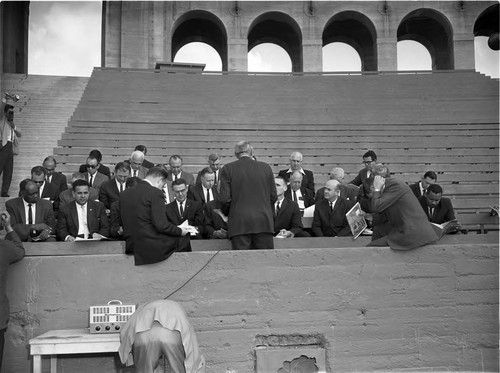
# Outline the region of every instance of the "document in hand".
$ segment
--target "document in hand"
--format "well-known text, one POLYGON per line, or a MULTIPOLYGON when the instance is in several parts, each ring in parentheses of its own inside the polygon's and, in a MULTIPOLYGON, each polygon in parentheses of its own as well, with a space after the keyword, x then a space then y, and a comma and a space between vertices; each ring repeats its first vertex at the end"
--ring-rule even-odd
POLYGON ((432 226, 434 230, 438 237, 439 238, 446 234, 460 230, 461 226, 459 222, 455 219, 441 224, 431 223, 432 226))
POLYGON ((194 235, 198 234, 198 229, 194 226, 189 225, 188 220, 186 220, 182 223, 181 223, 179 227, 185 227, 188 231, 191 236, 196 236, 194 235))
POLYGON ((361 210, 359 202, 358 202, 347 212, 346 216, 352 233, 355 240, 366 228, 368 226, 361 210))

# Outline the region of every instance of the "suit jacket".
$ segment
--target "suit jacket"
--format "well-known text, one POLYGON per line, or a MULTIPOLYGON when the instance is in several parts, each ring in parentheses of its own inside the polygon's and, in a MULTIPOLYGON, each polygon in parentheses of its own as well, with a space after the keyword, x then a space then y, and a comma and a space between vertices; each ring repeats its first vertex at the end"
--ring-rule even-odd
POLYGON ((178 237, 182 235, 182 230, 167 220, 164 196, 162 191, 150 185, 146 180, 137 184, 134 188, 129 188, 120 194, 120 214, 124 231, 124 237, 126 241, 126 252, 134 254, 136 265, 155 263, 166 259, 174 252, 179 250, 178 245, 178 237))
MULTIPOLYGON (((304 173, 303 175, 303 179, 301 185, 302 188, 306 188, 313 192, 313 198, 314 196, 315 191, 314 176, 312 171, 303 169, 304 173)), ((278 174, 278 176, 282 177, 288 185, 291 174, 288 169, 285 170, 280 170, 278 174)))
MULTIPOLYGON (((304 201, 305 208, 306 208, 315 204, 315 202, 314 193, 310 190, 304 187, 301 187, 300 190, 302 194, 302 197, 304 201)), ((293 193, 292 189, 289 187, 285 192, 284 194, 286 199, 287 198, 293 202, 293 196, 292 198, 293 193)))
POLYGON ((297 204, 290 200, 286 198, 284 198, 281 203, 279 213, 274 218, 274 235, 276 235, 283 229, 288 230, 295 234, 300 233, 303 229, 301 212, 297 204))
MULTIPOLYGON (((5 203, 7 212, 11 215, 11 224, 14 230, 23 242, 31 242, 30 230, 28 224, 26 224, 26 214, 22 197, 18 197, 9 200, 5 203)), ((45 223, 53 229, 56 227, 55 218, 51 202, 39 198, 35 205, 36 211, 34 218, 34 224, 45 223)))
POLYGON ((261 233, 274 233, 273 205, 277 198, 277 194, 273 172, 268 164, 258 161, 254 161, 251 157, 244 156, 237 160, 225 165, 222 169, 220 180, 220 196, 222 204, 227 204, 224 208, 226 215, 228 210, 228 237, 230 238, 234 236, 261 233))
MULTIPOLYGON (((219 167, 221 167, 215 174, 215 181, 214 186, 217 186, 219 182, 221 172, 222 168, 222 166, 219 167)), ((201 182, 201 173, 203 170, 203 169, 199 171, 196 177, 195 185, 196 184, 200 184, 201 182)))
MULTIPOLYGON (((65 205, 75 200, 72 193, 72 189, 67 189, 59 194, 59 209, 63 207, 65 205)), ((92 201, 98 200, 99 196, 99 190, 93 187, 90 187, 89 192, 89 200, 94 200, 92 201)))
POLYGON ((216 209, 221 209, 222 206, 219 200, 213 200, 203 206, 203 211, 205 219, 205 223, 204 230, 205 238, 212 238, 214 231, 223 229, 227 231, 227 224, 224 220, 218 213, 213 210, 216 209))
POLYGON ((119 201, 116 201, 111 204, 110 209, 110 216, 109 214, 110 222, 110 237, 117 239, 123 239, 123 235, 120 235, 118 232, 120 227, 122 227, 122 223, 120 213, 120 206, 119 201))
MULTIPOLYGON (((119 201, 119 195, 120 193, 116 183, 116 179, 112 177, 112 179, 107 181, 102 184, 99 190, 99 200, 104 204, 107 209, 110 209, 112 203, 119 201)), ((125 191, 125 182, 123 188, 125 191)))
MULTIPOLYGON (((350 202, 354 203, 357 201, 357 197, 359 192, 359 188, 353 185, 345 185, 341 184, 339 187, 340 191, 340 197, 341 197, 350 202)), ((324 191, 325 187, 321 187, 316 193, 315 199, 315 203, 322 199, 324 199, 324 191)))
MULTIPOLYGON (((139 168, 137 176, 138 177, 141 179, 145 179, 147 173, 149 169, 142 165, 138 167, 139 168)), ((131 167, 130 169, 130 176, 133 177, 134 175, 134 171, 131 167)))
MULTIPOLYGON (((180 175, 181 178, 185 180, 188 186, 195 185, 195 183, 194 176, 190 173, 188 173, 184 171, 182 171, 180 175)), ((167 181, 171 189, 172 183, 173 179, 174 181, 173 175, 171 171, 168 171, 167 181)))
MULTIPOLYGON (((109 177, 102 174, 98 172, 96 172, 93 179, 92 186, 93 187, 99 190, 101 185, 105 182, 109 180, 109 177)), ((88 172, 85 172, 84 175, 87 182, 89 181, 89 176, 88 172)))
POLYGON ((417 198, 420 198, 422 195, 420 188, 420 182, 419 182, 409 185, 410 188, 414 194, 417 198))
POLYGON ((154 167, 154 163, 151 162, 145 159, 144 160, 142 166, 143 166, 149 170, 150 168, 154 167))
POLYGON ((63 191, 68 189, 67 179, 65 175, 61 173, 57 172, 54 172, 52 176, 50 184, 56 185, 55 186, 59 189, 59 193, 63 191))
POLYGON ((438 238, 420 204, 409 187, 406 183, 392 178, 386 178, 384 190, 378 192, 374 192, 371 198, 371 204, 372 212, 379 213, 384 213, 391 228, 387 236, 376 241, 372 241, 372 245, 385 244, 384 240, 393 250, 409 250, 415 248, 437 241, 438 238))
MULTIPOLYGON (((68 235, 75 237, 78 235, 78 231, 79 225, 76 200, 62 207, 58 214, 57 231, 57 238, 63 242, 68 235)), ((101 202, 89 200, 87 203, 87 223, 89 234, 98 233, 105 237, 109 237, 109 227, 108 218, 104 206, 101 202)))
POLYGON ((348 183, 355 185, 359 187, 362 185, 366 186, 364 187, 368 189, 369 189, 369 186, 367 185, 367 181, 369 177, 368 174, 369 169, 364 168, 362 169, 361 169, 356 177, 351 181, 348 183))
POLYGON ((203 213, 202 204, 198 202, 186 199, 184 206, 184 213, 181 217, 179 210, 177 206, 177 201, 174 201, 166 205, 166 215, 168 220, 172 223, 177 226, 184 222, 186 219, 190 225, 197 227, 199 232, 196 236, 196 238, 202 238, 204 231, 205 222, 203 213))
MULTIPOLYGON (((97 171, 102 174, 108 177, 108 180, 111 176, 111 173, 109 168, 106 166, 102 164, 101 163, 97 171)), ((82 164, 81 166, 80 164, 79 171, 81 173, 86 173, 87 171, 87 169, 86 164, 82 164)))
POLYGON ((60 191, 57 186, 53 184, 45 182, 44 184, 44 188, 40 197, 40 199, 44 199, 48 198, 52 202, 52 207, 54 211, 57 211, 59 207, 59 197, 60 191))
POLYGON ((352 204, 342 198, 337 198, 333 211, 330 208, 329 201, 325 199, 321 200, 316 203, 312 226, 313 236, 320 237, 333 237, 337 236, 341 237, 350 235, 351 233, 349 225, 345 214, 350 210, 352 204))
POLYGON ((429 209, 428 209, 425 196, 421 196, 418 200, 428 218, 429 221, 433 223, 440 224, 450 221, 455 219, 455 215, 451 200, 445 197, 442 197, 438 205, 434 209, 432 216, 429 216, 429 209))
MULTIPOLYGON (((194 185, 189 187, 187 198, 188 199, 201 203, 203 206, 206 202, 206 195, 204 190, 202 184, 196 184, 194 185)), ((211 189, 212 193, 214 199, 217 200, 219 199, 219 194, 216 187, 212 187, 211 189)))
POLYGON ((9 265, 21 260, 25 256, 25 251, 19 237, 15 231, 7 233, 4 240, 0 240, 0 330, 6 329, 9 318, 9 301, 6 294, 7 280, 8 269, 9 265))

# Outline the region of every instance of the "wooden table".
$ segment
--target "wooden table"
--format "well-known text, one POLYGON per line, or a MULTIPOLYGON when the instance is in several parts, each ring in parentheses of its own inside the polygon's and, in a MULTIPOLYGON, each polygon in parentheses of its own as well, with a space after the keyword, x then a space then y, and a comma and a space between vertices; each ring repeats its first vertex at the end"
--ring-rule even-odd
POLYGON ((100 353, 117 352, 120 345, 120 337, 119 333, 102 334, 90 334, 89 329, 69 329, 65 330, 52 330, 30 340, 30 354, 33 355, 33 373, 42 373, 42 355, 51 355, 51 373, 56 373, 57 369, 57 355, 62 354, 81 354, 100 353))

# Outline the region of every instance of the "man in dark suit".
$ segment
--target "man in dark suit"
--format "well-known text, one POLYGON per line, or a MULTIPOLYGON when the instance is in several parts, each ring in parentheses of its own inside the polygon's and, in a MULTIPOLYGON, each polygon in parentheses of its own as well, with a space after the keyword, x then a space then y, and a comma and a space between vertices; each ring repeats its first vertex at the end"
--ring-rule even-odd
POLYGON ((57 163, 56 159, 52 156, 47 156, 43 162, 43 166, 46 172, 46 181, 51 184, 55 185, 58 189, 60 193, 68 189, 67 181, 66 176, 56 171, 57 163))
POLYGON ((36 166, 31 169, 31 180, 35 182, 39 189, 39 198, 50 201, 52 202, 54 211, 58 209, 58 199, 60 192, 59 188, 56 185, 46 182, 46 172, 44 166, 36 166))
POLYGON ((101 202, 89 200, 89 184, 84 180, 77 180, 73 183, 72 187, 75 200, 62 208, 59 212, 57 226, 57 236, 60 241, 73 242, 77 237, 86 239, 93 238, 109 237, 109 225, 105 207, 101 202))
POLYGON ((309 189, 312 193, 314 198, 315 189, 314 182, 314 176, 312 171, 308 170, 304 170, 302 167, 303 156, 299 151, 294 151, 290 156, 290 168, 287 170, 283 170, 279 171, 278 176, 282 177, 287 183, 288 183, 292 174, 296 171, 300 172, 303 176, 301 187, 309 189))
POLYGON ((167 175, 166 171, 161 168, 153 167, 148 172, 144 181, 139 182, 135 187, 127 189, 120 194, 120 212, 126 244, 126 252, 134 254, 136 265, 151 264, 165 260, 173 253, 185 246, 185 241, 189 240, 188 229, 176 226, 167 220, 163 190, 167 175))
POLYGON ((215 174, 210 167, 205 167, 200 173, 200 182, 190 187, 188 193, 187 198, 194 201, 201 203, 203 205, 207 202, 219 199, 219 194, 215 186, 215 174))
POLYGON ((5 337, 5 333, 8 325, 9 315, 9 301, 6 294, 8 266, 20 260, 25 256, 25 251, 18 235, 13 229, 11 225, 10 216, 6 211, 1 216, 1 222, 7 233, 4 240, 0 240, 0 372, 2 367, 3 354, 5 337))
POLYGON ((106 209, 110 209, 112 203, 118 201, 120 193, 124 191, 126 187, 126 182, 130 175, 130 169, 129 165, 124 162, 120 162, 116 164, 114 173, 115 175, 112 179, 105 182, 101 185, 99 193, 99 200, 105 205, 106 209))
POLYGON ((252 159, 253 148, 249 142, 241 141, 235 145, 235 156, 239 159, 224 166, 221 173, 220 184, 220 194, 221 202, 225 204, 224 213, 229 209, 228 220, 228 236, 231 240, 233 250, 258 249, 274 249, 273 235, 274 231, 273 206, 277 196, 273 173, 269 165, 252 159))
POLYGON ((169 165, 170 169, 168 173, 167 180, 170 186, 174 180, 181 178, 185 180, 188 186, 192 186, 196 183, 192 174, 184 172, 182 168, 183 164, 182 158, 178 155, 172 155, 169 160, 169 165))
POLYGON ((49 201, 39 198, 39 190, 37 185, 33 180, 26 179, 21 183, 22 187, 21 196, 7 201, 5 205, 8 212, 11 218, 11 223, 13 228, 23 242, 30 242, 34 240, 41 241, 56 241, 51 235, 55 228, 55 218, 52 205, 49 201))
POLYGON ((386 178, 382 175, 388 175, 388 170, 385 165, 378 163, 372 167, 374 176, 373 187, 373 194, 371 198, 371 208, 373 213, 384 213, 387 220, 391 228, 387 235, 371 242, 369 246, 389 246, 394 250, 408 250, 422 246, 437 241, 438 238, 418 201, 407 184, 393 178, 386 178))
POLYGON ((335 180, 330 180, 326 182, 324 192, 324 198, 316 203, 312 225, 313 236, 320 237, 340 237, 347 236, 351 234, 350 228, 347 220, 346 213, 350 210, 353 205, 344 199, 339 197, 339 182, 335 180))
MULTIPOLYGON (((64 191, 59 194, 59 210, 65 205, 73 201, 74 201, 73 193, 73 189, 71 188, 64 191)), ((89 200, 94 200, 92 201, 98 200, 99 196, 99 190, 89 186, 89 200)), ((84 174, 79 172, 72 173, 71 185, 77 180, 85 180, 84 174)))
MULTIPOLYGON (((339 187, 340 197, 352 203, 356 203, 358 193, 360 188, 352 184, 344 185, 343 183, 345 175, 344 170, 339 167, 334 167, 330 173, 330 180, 336 180, 340 183, 339 187)), ((315 198, 315 202, 318 202, 319 200, 324 199, 324 186, 316 192, 315 198)))
POLYGON ((437 181, 437 174, 433 171, 427 171, 419 182, 410 185, 410 188, 416 197, 419 198, 424 195, 427 188, 431 185, 435 184, 437 181))
POLYGON ((145 157, 144 153, 141 151, 135 150, 131 155, 129 160, 128 163, 130 164, 131 174, 132 177, 137 177, 141 179, 144 179, 147 173, 148 169, 148 168, 144 167, 143 164, 145 157))
MULTIPOLYGON (((210 169, 214 172, 214 184, 217 188, 220 177, 220 172, 222 167, 220 154, 216 153, 211 153, 208 158, 208 165, 210 169)), ((196 184, 200 184, 201 182, 201 174, 203 170, 201 170, 198 174, 196 180, 196 184)))
POLYGON ((433 223, 440 224, 456 219, 453 206, 450 199, 442 196, 443 191, 441 186, 437 184, 432 184, 427 187, 424 195, 419 198, 419 202, 427 216, 429 221, 433 223))
POLYGON ((86 167, 87 171, 83 173, 87 182, 88 182, 89 186, 95 188, 99 190, 101 185, 105 182, 109 180, 109 177, 97 171, 97 169, 99 166, 99 162, 97 158, 93 156, 88 156, 86 167))
POLYGON ((203 206, 203 210, 205 222, 204 230, 205 238, 212 239, 223 239, 228 238, 227 233, 227 225, 228 219, 226 215, 222 212, 222 205, 220 200, 214 200, 207 203, 203 206))
POLYGON ((286 182, 280 177, 276 177, 275 182, 277 193, 277 200, 274 206, 275 211, 274 218, 274 235, 281 238, 304 237, 310 237, 310 234, 303 230, 302 219, 300 210, 297 204, 286 198, 284 194, 287 189, 286 182))
POLYGON ((166 205, 166 210, 167 218, 172 224, 179 225, 187 220, 189 224, 197 229, 196 235, 191 235, 191 238, 201 239, 204 233, 204 224, 205 226, 202 204, 199 202, 194 201, 187 198, 188 188, 185 180, 181 178, 173 181, 172 186, 173 192, 175 197, 174 201, 166 205))
POLYGON ((295 171, 291 174, 289 184, 290 188, 286 189, 284 196, 297 204, 301 212, 306 208, 310 206, 314 205, 315 201, 313 192, 307 188, 302 186, 303 182, 303 174, 298 171, 295 171))
POLYGON ((368 190, 367 181, 370 176, 371 172, 371 165, 377 161, 377 157, 374 151, 370 150, 363 155, 363 164, 366 167, 359 171, 358 175, 351 181, 348 183, 360 187, 361 185, 365 185, 365 190, 368 190))
MULTIPOLYGON (((102 161, 102 155, 100 151, 96 149, 90 151, 89 156, 90 157, 97 159, 98 162, 96 168, 97 172, 98 172, 108 177, 108 179, 111 177, 110 170, 108 167, 101 163, 102 161)), ((83 173, 87 172, 87 164, 81 164, 79 168, 79 173, 83 173)))
MULTIPOLYGON (((110 219, 110 237, 117 239, 123 239, 123 225, 121 219, 120 208, 120 204, 119 200, 118 200, 111 203, 110 208, 109 221, 110 219)), ((127 179, 125 184, 125 188, 131 188, 138 184, 142 180, 136 177, 131 177, 127 179)))
MULTIPOLYGON (((144 145, 137 145, 134 150, 135 151, 141 151, 144 155, 146 158, 147 152, 147 147, 144 145)), ((143 166, 148 169, 154 167, 154 164, 146 159, 145 157, 142 164, 142 166, 143 166)))

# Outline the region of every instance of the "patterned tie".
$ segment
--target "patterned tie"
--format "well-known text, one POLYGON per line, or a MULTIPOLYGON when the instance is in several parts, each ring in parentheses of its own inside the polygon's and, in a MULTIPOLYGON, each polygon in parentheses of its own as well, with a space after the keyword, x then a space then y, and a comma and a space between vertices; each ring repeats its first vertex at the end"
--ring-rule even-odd
POLYGON ((210 191, 211 190, 207 189, 206 200, 207 204, 210 200, 210 191))
POLYGON ((28 205, 29 208, 28 213, 28 224, 33 224, 33 220, 32 205, 30 202, 28 205))

